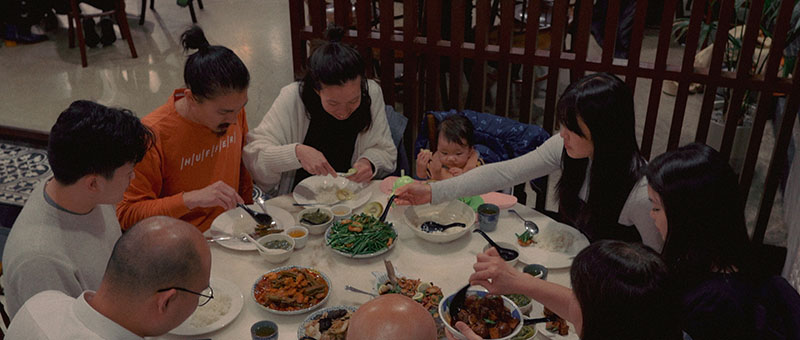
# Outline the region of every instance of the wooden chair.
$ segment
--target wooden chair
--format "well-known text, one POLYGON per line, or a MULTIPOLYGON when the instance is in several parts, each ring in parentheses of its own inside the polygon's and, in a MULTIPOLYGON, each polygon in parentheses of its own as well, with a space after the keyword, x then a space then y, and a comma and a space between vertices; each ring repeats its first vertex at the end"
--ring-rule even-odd
MULTIPOLYGON (((145 20, 146 6, 147 0, 142 0, 141 15, 140 13, 139 25, 143 25, 145 20)), ((193 4, 194 0, 188 0, 188 5, 190 12, 191 18, 193 23, 197 23, 195 11, 193 4)), ((150 9, 155 11, 154 4, 155 0, 150 0, 150 9)), ((197 0, 200 9, 204 9, 202 0, 197 0)))
POLYGON ((75 35, 77 35, 81 54, 82 66, 87 67, 88 65, 86 53, 86 47, 82 21, 86 18, 91 18, 110 15, 115 15, 122 35, 123 39, 127 40, 131 53, 132 58, 138 58, 132 39, 125 11, 125 4, 124 0, 117 0, 115 4, 115 9, 95 14, 81 14, 79 9, 77 0, 70 0, 71 9, 68 14, 69 30, 69 48, 75 48, 75 35))

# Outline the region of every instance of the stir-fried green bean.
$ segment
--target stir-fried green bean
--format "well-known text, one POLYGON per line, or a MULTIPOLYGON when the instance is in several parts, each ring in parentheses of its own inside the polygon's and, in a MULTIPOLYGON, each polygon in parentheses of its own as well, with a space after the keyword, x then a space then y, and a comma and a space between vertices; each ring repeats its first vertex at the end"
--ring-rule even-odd
POLYGON ((329 246, 339 251, 350 254, 355 255, 371 254, 386 248, 390 246, 395 240, 397 235, 391 223, 378 221, 375 217, 363 213, 341 221, 334 224, 331 229, 331 232, 327 241, 329 246))

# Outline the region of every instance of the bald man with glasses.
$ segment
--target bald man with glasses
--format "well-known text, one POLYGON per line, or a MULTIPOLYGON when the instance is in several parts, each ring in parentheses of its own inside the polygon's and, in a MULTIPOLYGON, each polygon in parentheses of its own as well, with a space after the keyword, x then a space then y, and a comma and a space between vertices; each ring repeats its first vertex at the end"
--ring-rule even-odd
POLYGON ((47 291, 37 294, 25 303, 12 321, 6 339, 139 339, 165 334, 185 321, 199 305, 203 305, 213 299, 213 291, 209 285, 211 262, 210 250, 203 236, 193 225, 171 217, 158 216, 144 219, 124 234, 116 244, 97 292, 85 291, 75 299, 57 291, 47 291))

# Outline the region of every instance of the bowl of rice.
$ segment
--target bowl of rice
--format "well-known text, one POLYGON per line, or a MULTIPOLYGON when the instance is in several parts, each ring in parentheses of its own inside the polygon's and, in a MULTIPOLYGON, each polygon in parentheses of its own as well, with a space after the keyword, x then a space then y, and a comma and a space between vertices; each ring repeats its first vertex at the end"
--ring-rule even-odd
POLYGON ((469 205, 457 200, 447 202, 435 205, 427 204, 408 207, 404 214, 406 225, 413 231, 415 235, 427 241, 435 243, 444 243, 453 241, 468 233, 472 228, 475 222, 476 216, 474 211, 469 205), (427 232, 421 229, 422 224, 429 221, 432 221, 442 225, 448 225, 452 223, 463 223, 465 227, 453 227, 443 231, 427 232))

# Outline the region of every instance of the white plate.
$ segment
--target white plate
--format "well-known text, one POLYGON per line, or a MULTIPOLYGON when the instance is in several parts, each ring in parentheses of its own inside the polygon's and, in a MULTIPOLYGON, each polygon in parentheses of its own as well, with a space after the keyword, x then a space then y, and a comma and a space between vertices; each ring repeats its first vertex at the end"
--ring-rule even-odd
POLYGON ((395 237, 391 244, 387 247, 379 250, 375 252, 366 254, 355 255, 348 253, 332 248, 329 244, 330 235, 331 235, 334 224, 331 224, 326 231, 325 236, 325 245, 333 252, 348 258, 354 258, 358 259, 375 257, 383 254, 387 252, 393 248, 398 241, 399 236, 396 230, 393 225, 391 227, 394 231, 395 237))
MULTIPOLYGON (((211 237, 230 235, 233 233, 234 220, 242 218, 252 219, 242 208, 234 208, 221 214, 213 221, 209 232, 211 237)), ((272 216, 275 220, 279 229, 285 229, 295 225, 295 221, 293 215, 284 210, 274 206, 266 205, 267 213, 272 216)), ((220 245, 226 248, 236 250, 247 251, 256 250, 256 246, 248 242, 243 242, 238 239, 230 239, 216 242, 220 245)), ((254 205, 249 205, 250 208, 261 213, 261 208, 254 205)))
POLYGON ((307 335, 306 334, 305 329, 314 319, 322 317, 323 313, 333 311, 340 310, 344 309, 354 313, 358 308, 354 306, 335 306, 333 307, 328 307, 318 310, 311 314, 302 322, 298 328, 297 333, 297 338, 299 339, 307 335))
POLYGON ((263 309, 272 313, 280 315, 294 315, 303 314, 313 310, 321 306, 326 303, 332 293, 332 282, 324 273, 316 269, 308 267, 291 265, 292 266, 286 266, 275 268, 259 276, 254 283, 251 289, 250 296, 257 305, 263 309), (303 309, 291 311, 283 311, 272 309, 259 303, 256 299, 254 289, 263 276, 270 273, 291 269, 292 268, 297 268, 309 270, 320 274, 328 286, 328 293, 320 302, 313 306, 303 309))
MULTIPOLYGON (((204 327, 197 328, 190 324, 193 314, 183 323, 176 328, 169 332, 171 334, 189 336, 204 334, 223 328, 236 318, 242 309, 244 299, 241 290, 233 283, 224 279, 211 277, 210 282, 214 292, 215 299, 224 296, 230 296, 231 300, 230 309, 221 318, 210 324, 204 327)), ((194 313, 196 313, 206 306, 202 306, 197 308, 194 313)))
POLYGON ((540 334, 546 338, 553 340, 580 340, 580 339, 574 329, 574 326, 570 325, 568 335, 564 336, 559 335, 546 330, 546 323, 538 323, 535 327, 538 334, 540 334))
MULTIPOLYGON (((348 180, 340 174, 336 179, 330 176, 311 176, 301 181, 297 186, 304 186, 318 195, 324 185, 331 185, 334 191, 338 188, 348 189, 357 195, 353 199, 342 201, 335 204, 340 205, 346 205, 354 210, 368 202, 371 196, 371 191, 365 189, 370 183, 365 183, 361 184, 348 180)), ((301 195, 297 193, 297 189, 292 193, 293 197, 298 204, 314 204, 318 203, 323 204, 332 203, 334 202, 318 202, 301 195)))
MULTIPOLYGON (((548 221, 541 223, 537 223, 540 229, 540 234, 551 228, 566 231, 573 235, 574 239, 571 247, 565 252, 554 252, 541 248, 536 244, 526 247, 518 247, 520 252, 519 260, 526 264, 540 264, 549 269, 553 269, 566 268, 570 267, 574 258, 581 250, 589 245, 589 241, 581 232, 574 228, 548 219, 548 221)), ((522 222, 517 220, 521 226, 522 222)))

